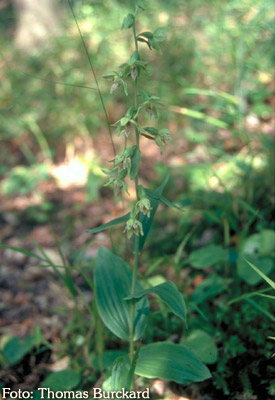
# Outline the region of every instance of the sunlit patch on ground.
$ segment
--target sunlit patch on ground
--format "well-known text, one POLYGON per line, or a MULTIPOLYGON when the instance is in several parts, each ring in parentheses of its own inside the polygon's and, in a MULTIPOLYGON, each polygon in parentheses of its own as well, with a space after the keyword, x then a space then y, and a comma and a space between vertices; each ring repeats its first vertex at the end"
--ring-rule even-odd
POLYGON ((88 176, 88 166, 83 163, 77 156, 76 158, 72 158, 57 166, 50 167, 50 174, 54 177, 59 188, 64 189, 74 186, 85 186, 88 176))

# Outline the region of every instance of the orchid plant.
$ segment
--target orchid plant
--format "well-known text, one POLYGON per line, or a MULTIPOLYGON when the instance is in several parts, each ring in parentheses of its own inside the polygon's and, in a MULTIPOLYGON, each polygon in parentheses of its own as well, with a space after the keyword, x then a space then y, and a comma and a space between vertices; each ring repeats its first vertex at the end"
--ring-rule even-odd
POLYGON ((157 295, 170 310, 186 324, 186 306, 182 295, 174 283, 169 280, 145 290, 137 278, 141 253, 160 202, 172 207, 179 208, 162 195, 168 178, 154 191, 141 185, 139 178, 139 168, 141 160, 140 140, 141 136, 156 144, 162 153, 166 143, 171 141, 172 132, 166 128, 160 129, 150 126, 141 126, 142 115, 146 113, 152 118, 158 118, 159 109, 164 107, 159 97, 148 93, 140 87, 140 76, 147 73, 148 62, 140 57, 139 45, 144 45, 162 55, 162 45, 165 39, 164 28, 158 28, 152 32, 146 31, 138 33, 138 16, 146 10, 146 0, 133 0, 133 11, 126 16, 122 23, 122 30, 132 30, 133 51, 128 60, 118 67, 117 71, 108 72, 103 77, 110 81, 110 93, 122 89, 125 96, 132 95, 132 104, 125 113, 115 124, 115 133, 122 138, 124 145, 123 152, 114 156, 113 167, 107 173, 110 177, 105 185, 112 185, 117 196, 127 193, 128 182, 133 180, 135 188, 135 201, 129 213, 106 224, 89 230, 90 233, 97 233, 120 224, 125 224, 123 232, 129 239, 133 238, 134 263, 131 270, 123 260, 108 249, 101 247, 98 252, 94 275, 97 309, 104 324, 115 336, 129 344, 129 354, 115 359, 109 379, 109 389, 116 390, 133 388, 135 375, 151 378, 159 378, 184 384, 208 379, 211 375, 207 367, 187 347, 167 341, 152 343, 141 346, 141 341, 148 321, 149 309, 148 294, 157 295), (134 143, 128 146, 128 142, 134 143))

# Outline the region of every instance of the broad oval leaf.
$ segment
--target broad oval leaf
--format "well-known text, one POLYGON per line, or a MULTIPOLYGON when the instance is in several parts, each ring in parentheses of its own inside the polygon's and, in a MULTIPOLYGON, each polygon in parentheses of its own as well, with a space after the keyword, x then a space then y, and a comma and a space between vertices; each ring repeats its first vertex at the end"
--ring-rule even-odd
POLYGON ((185 321, 186 319, 186 308, 184 300, 182 295, 174 283, 170 281, 168 281, 148 289, 137 292, 134 294, 127 297, 126 300, 139 299, 148 294, 153 293, 159 296, 164 303, 170 308, 173 313, 185 321))
POLYGON ((141 348, 135 371, 137 375, 149 378, 158 378, 166 380, 171 380, 178 383, 184 384, 203 381, 211 377, 210 371, 208 369, 196 356, 193 352, 184 346, 168 342, 161 342, 147 345, 141 348))
MULTIPOLYGON (((122 259, 116 256, 106 248, 100 247, 95 268, 95 276, 96 298, 98 311, 105 325, 117 336, 123 340, 129 340, 130 326, 130 304, 124 299, 129 295, 131 288, 132 274, 128 267, 122 259)), ((134 330, 135 334, 134 339, 137 340, 141 337, 145 329, 148 311, 148 300, 144 298, 137 302, 135 306, 135 326, 134 330)), ((142 290, 141 284, 137 281, 136 288, 138 291, 142 290)))
POLYGON ((275 232, 272 230, 264 229, 266 230, 261 231, 260 236, 260 246, 259 251, 260 255, 265 256, 270 255, 274 255, 275 249, 275 232))
POLYGON ((250 236, 246 239, 242 245, 237 262, 237 266, 238 274, 247 284, 251 285, 255 285, 261 281, 264 278, 251 268, 251 266, 247 262, 257 266, 262 273, 266 275, 269 275, 273 268, 272 251, 272 247, 270 243, 268 243, 270 234, 268 230, 264 230, 259 234, 254 234, 250 236), (266 244, 263 248, 263 240, 266 239, 266 244))
POLYGON ((72 370, 67 369, 60 371, 51 373, 43 382, 42 385, 43 388, 50 388, 51 390, 58 391, 62 391, 69 390, 74 388, 79 384, 80 380, 80 375, 76 372, 72 370))
POLYGON ((32 350, 36 343, 35 342, 35 337, 34 335, 30 335, 25 338, 26 339, 21 339, 17 336, 12 337, 5 345, 2 353, 4 357, 10 365, 14 365, 24 358, 24 356, 30 352, 32 350))
POLYGON ((184 345, 193 351, 199 359, 203 362, 207 364, 212 364, 216 362, 218 357, 218 351, 213 339, 207 332, 198 329, 193 331, 184 341, 184 345))
POLYGON ((240 255, 237 261, 237 266, 238 274, 247 284, 251 285, 255 285, 264 279, 263 277, 254 270, 252 268, 250 265, 257 265, 262 274, 269 275, 273 268, 273 262, 272 258, 266 257, 259 257, 246 254, 245 253, 244 257, 240 255))
POLYGON ((228 252, 220 246, 216 245, 209 245, 192 252, 188 260, 193 267, 198 269, 202 269, 206 267, 214 265, 219 263, 223 263, 227 261, 228 259, 228 252))
POLYGON ((127 356, 117 358, 114 363, 112 368, 111 381, 111 390, 116 391, 118 391, 126 387, 126 385, 128 374, 129 369, 130 371, 131 364, 128 355, 125 355, 127 356))

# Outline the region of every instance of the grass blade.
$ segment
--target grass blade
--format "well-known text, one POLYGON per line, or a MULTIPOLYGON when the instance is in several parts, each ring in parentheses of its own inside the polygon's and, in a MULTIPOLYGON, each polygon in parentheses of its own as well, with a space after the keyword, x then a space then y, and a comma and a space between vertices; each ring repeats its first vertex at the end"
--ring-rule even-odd
POLYGON ((244 258, 247 263, 248 263, 250 267, 254 269, 254 271, 260 275, 275 291, 275 282, 273 281, 260 270, 253 264, 246 259, 244 258))
POLYGON ((32 252, 18 247, 6 245, 2 243, 0 243, 0 247, 12 250, 16 252, 18 252, 26 255, 30 257, 33 257, 45 262, 47 261, 46 259, 32 252))

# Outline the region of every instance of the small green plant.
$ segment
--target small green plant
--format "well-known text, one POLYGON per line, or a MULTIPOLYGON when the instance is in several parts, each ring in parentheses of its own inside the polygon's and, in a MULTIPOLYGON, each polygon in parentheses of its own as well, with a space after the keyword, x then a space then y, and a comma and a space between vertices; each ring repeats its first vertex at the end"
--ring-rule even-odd
POLYGON ((108 388, 112 390, 118 390, 123 387, 129 389, 133 387, 134 375, 150 378, 159 378, 183 384, 209 379, 211 375, 208 369, 188 347, 166 341, 148 344, 142 347, 140 343, 148 321, 149 307, 147 295, 152 294, 156 295, 169 307, 172 312, 186 323, 186 309, 183 297, 173 282, 167 281, 144 290, 137 278, 139 273, 139 258, 149 232, 156 211, 160 202, 173 207, 177 207, 163 196, 163 191, 169 177, 154 191, 142 186, 139 181, 139 166, 141 158, 140 141, 141 136, 147 138, 150 146, 156 144, 162 153, 164 144, 170 141, 172 132, 167 129, 159 129, 153 126, 141 126, 145 113, 154 118, 158 116, 158 109, 163 106, 159 97, 148 93, 139 87, 141 74, 147 73, 148 63, 141 58, 138 44, 146 44, 150 50, 157 50, 160 55, 165 37, 163 29, 159 28, 152 32, 137 32, 137 16, 146 9, 144 0, 133 0, 134 11, 125 17, 122 24, 122 29, 126 30, 131 29, 133 34, 134 50, 128 61, 121 65, 119 71, 111 71, 103 76, 111 81, 111 93, 121 87, 126 97, 130 92, 132 96, 132 104, 121 118, 114 124, 117 134, 123 138, 124 148, 122 152, 116 155, 113 161, 113 168, 108 173, 109 179, 106 185, 112 185, 116 195, 127 193, 129 180, 134 182, 135 190, 135 202, 129 213, 106 224, 89 231, 95 233, 125 222, 124 232, 129 240, 133 238, 134 265, 131 271, 123 260, 106 248, 99 248, 94 274, 97 307, 99 315, 106 326, 114 335, 129 344, 129 354, 116 359, 113 365, 108 388))
POLYGON ((39 347, 45 342, 45 340, 39 326, 36 326, 35 329, 34 334, 28 335, 25 339, 21 339, 17 336, 4 335, 1 337, 0 350, 0 362, 3 366, 8 365, 13 366, 19 362, 29 353, 34 350, 38 351, 39 347))
POLYGON ((37 188, 37 185, 40 183, 50 178, 48 173, 47 166, 40 164, 30 167, 18 166, 14 168, 10 171, 8 175, 3 181, 0 188, 2 193, 7 196, 18 195, 27 195, 37 188))

